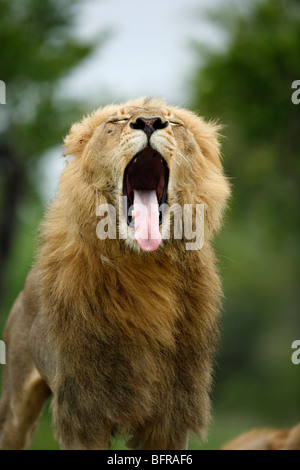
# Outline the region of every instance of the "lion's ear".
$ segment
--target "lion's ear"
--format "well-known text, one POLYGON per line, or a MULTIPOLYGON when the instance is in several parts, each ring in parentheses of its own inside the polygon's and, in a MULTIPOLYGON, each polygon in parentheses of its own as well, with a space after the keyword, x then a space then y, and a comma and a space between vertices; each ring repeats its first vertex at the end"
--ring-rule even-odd
POLYGON ((73 124, 69 133, 64 140, 64 147, 63 156, 72 155, 76 157, 80 157, 87 143, 90 139, 93 133, 94 129, 91 124, 91 120, 90 117, 86 117, 82 122, 73 124))
POLYGON ((196 138, 203 153, 205 157, 218 167, 222 167, 221 158, 221 147, 220 140, 222 136, 221 133, 223 126, 218 123, 213 121, 207 122, 201 119, 201 132, 200 129, 196 138))
POLYGON ((192 131, 197 142, 204 156, 211 162, 216 166, 220 168, 222 167, 221 158, 221 143, 220 145, 221 131, 223 126, 218 123, 214 121, 206 121, 202 118, 197 116, 196 120, 193 122, 191 131, 192 131))
POLYGON ((191 111, 184 109, 175 109, 174 113, 178 115, 185 123, 187 127, 192 133, 205 158, 216 166, 220 168, 222 167, 221 160, 221 150, 220 139, 223 126, 214 121, 208 121, 191 111))
POLYGON ((119 108, 117 105, 108 105, 103 108, 101 107, 92 113, 86 116, 81 122, 73 124, 69 133, 64 140, 64 147, 63 156, 72 155, 76 157, 80 157, 86 145, 91 138, 96 128, 106 120, 112 114, 119 108))

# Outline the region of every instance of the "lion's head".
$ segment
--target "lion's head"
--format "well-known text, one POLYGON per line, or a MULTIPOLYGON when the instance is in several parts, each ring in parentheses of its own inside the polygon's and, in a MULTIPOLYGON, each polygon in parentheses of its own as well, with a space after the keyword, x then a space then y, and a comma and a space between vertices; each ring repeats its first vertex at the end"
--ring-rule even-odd
POLYGON ((224 206, 229 194, 229 186, 220 162, 218 135, 219 128, 216 124, 207 122, 190 111, 169 106, 157 99, 142 98, 122 105, 111 105, 100 109, 73 126, 65 141, 65 155, 73 155, 63 174, 60 187, 65 202, 79 197, 81 202, 76 204, 77 212, 74 217, 79 226, 79 232, 84 230, 88 211, 95 221, 95 204, 110 204, 115 207, 118 218, 118 228, 119 238, 124 239, 126 245, 139 250, 152 251, 162 245, 161 240, 170 221, 171 206, 175 206, 183 208, 184 204, 203 204, 205 217, 205 236, 208 240, 214 231, 219 227, 224 206), (162 207, 166 208, 162 212, 158 209, 162 207))

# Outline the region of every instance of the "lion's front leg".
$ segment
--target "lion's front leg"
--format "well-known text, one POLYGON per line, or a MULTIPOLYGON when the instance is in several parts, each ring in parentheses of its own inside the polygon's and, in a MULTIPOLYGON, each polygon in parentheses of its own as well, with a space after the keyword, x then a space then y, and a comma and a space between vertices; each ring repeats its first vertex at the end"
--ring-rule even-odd
POLYGON ((62 450, 109 450, 110 446, 110 436, 108 436, 108 440, 104 440, 100 438, 99 439, 96 443, 93 442, 89 443, 85 442, 85 443, 76 440, 69 442, 66 444, 63 439, 60 439, 59 443, 61 451, 62 450))
POLYGON ((164 428, 159 426, 157 425, 150 426, 146 429, 142 429, 137 432, 133 436, 127 444, 128 447, 137 450, 186 450, 188 447, 188 431, 184 432, 182 431, 179 433, 174 434, 174 430, 164 430, 164 428))
POLYGON ((60 444, 60 448, 66 450, 108 450, 110 447, 110 440, 112 432, 112 425, 102 414, 98 399, 87 387, 83 390, 74 378, 70 376, 66 376, 56 388, 52 405, 53 423, 55 434, 60 444))

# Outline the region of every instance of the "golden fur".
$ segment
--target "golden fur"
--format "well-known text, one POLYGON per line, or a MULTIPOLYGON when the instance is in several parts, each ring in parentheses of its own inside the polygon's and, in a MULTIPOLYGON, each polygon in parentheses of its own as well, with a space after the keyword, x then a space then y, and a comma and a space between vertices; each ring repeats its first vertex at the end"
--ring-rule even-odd
POLYGON ((27 448, 44 402, 51 390, 53 395, 52 412, 55 433, 63 449, 107 449, 113 432, 131 436, 128 446, 138 449, 182 449, 186 447, 188 432, 193 432, 202 438, 210 415, 209 396, 213 356, 217 343, 221 290, 211 239, 220 226, 230 187, 221 167, 217 125, 207 122, 189 111, 170 107, 160 100, 142 98, 125 104, 103 107, 73 126, 65 141, 65 156, 70 155, 60 181, 57 197, 48 210, 42 227, 36 262, 10 315, 4 336, 7 347, 7 364, 5 368, 2 400, 0 406, 0 441, 3 448, 27 448), (128 126, 140 116, 148 118, 156 116, 171 123, 166 128, 155 131, 151 138, 151 146, 163 156, 169 168, 168 204, 205 204, 205 243, 201 250, 185 251, 185 240, 164 240, 156 251, 142 252, 129 229, 129 239, 100 240, 96 234, 96 208, 101 203, 115 204, 120 221, 120 234, 127 229, 124 214, 118 212, 118 198, 122 193, 124 168, 145 143, 145 134, 128 126), (35 380, 38 370, 40 381, 35 380))
POLYGON ((221 448, 221 450, 300 450, 300 426, 299 424, 290 429, 272 429, 270 428, 254 429, 243 434, 228 443, 221 448))

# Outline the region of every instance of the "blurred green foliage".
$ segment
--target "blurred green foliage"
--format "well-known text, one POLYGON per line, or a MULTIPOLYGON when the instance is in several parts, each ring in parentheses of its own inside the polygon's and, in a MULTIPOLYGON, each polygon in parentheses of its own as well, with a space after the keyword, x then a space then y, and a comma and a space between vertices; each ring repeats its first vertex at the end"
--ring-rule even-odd
POLYGON ((200 45, 196 45, 196 55, 203 65, 196 70, 192 82, 193 95, 192 104, 199 114, 209 118, 218 118, 225 124, 223 144, 224 165, 232 183, 233 194, 224 229, 217 242, 225 293, 223 325, 223 341, 219 353, 214 401, 216 422, 227 416, 228 428, 234 422, 240 422, 239 431, 246 430, 248 425, 287 425, 300 421, 300 368, 291 363, 292 340, 300 338, 300 298, 299 294, 300 246, 300 107, 292 103, 292 82, 300 77, 300 0, 268 0, 244 3, 242 10, 226 9, 210 16, 224 32, 225 41, 222 50, 209 50, 200 45))
MULTIPOLYGON (((300 77, 300 0, 241 2, 239 10, 230 6, 209 17, 222 29, 226 39, 221 50, 212 50, 198 44, 195 48, 195 69, 191 83, 191 107, 206 118, 218 118, 225 124, 223 144, 224 166, 232 182, 233 194, 224 229, 216 242, 225 292, 222 339, 215 371, 215 383, 213 401, 213 419, 206 444, 200 448, 214 449, 239 433, 255 426, 289 426, 300 420, 300 367, 291 363, 291 344, 294 339, 300 339, 299 292, 300 245, 299 240, 300 107, 291 103, 292 82, 300 77)), ((76 12, 72 1, 38 0, 11 1, 3 0, 0 4, 0 42, 5 46, 0 49, 1 79, 7 83, 7 104, 0 109, 0 210, 15 219, 7 248, 0 322, 1 330, 10 307, 23 282, 31 263, 38 223, 42 214, 43 206, 35 183, 37 163, 46 149, 60 143, 71 122, 79 117, 80 103, 64 100, 57 91, 61 79, 92 51, 91 47, 74 38, 72 27, 76 12), (20 193, 12 208, 7 205, 7 197, 17 181, 20 186, 20 193)), ((58 449, 52 434, 48 405, 32 445, 33 449, 58 449)), ((192 438, 189 445, 190 449, 199 449, 199 443, 192 438)), ((124 448, 124 442, 116 441, 113 448, 124 448)))
MULTIPOLYGON (((23 282, 25 273, 18 263, 13 263, 10 257, 15 257, 20 245, 19 235, 26 237, 25 232, 32 236, 31 227, 35 227, 36 217, 41 217, 42 206, 35 182, 38 178, 38 162, 45 151, 56 145, 61 145, 62 139, 73 120, 77 120, 82 113, 84 107, 74 99, 65 99, 60 92, 60 83, 83 59, 87 58, 102 39, 101 34, 93 44, 84 43, 75 36, 74 23, 77 14, 76 2, 69 0, 60 1, 52 0, 25 0, 21 1, 1 0, 0 5, 0 70, 1 78, 6 84, 6 105, 0 107, 0 292, 1 322, 11 300, 11 296, 16 294, 23 282), (7 276, 6 269, 17 270, 13 277, 7 276)), ((21 257, 24 269, 28 271, 28 264, 32 255, 32 248, 29 244, 27 251, 23 245, 21 257)))

